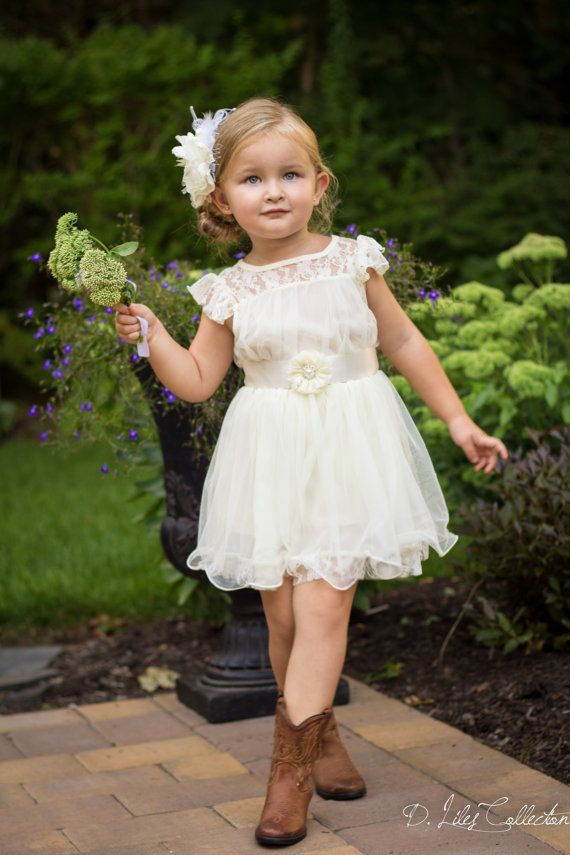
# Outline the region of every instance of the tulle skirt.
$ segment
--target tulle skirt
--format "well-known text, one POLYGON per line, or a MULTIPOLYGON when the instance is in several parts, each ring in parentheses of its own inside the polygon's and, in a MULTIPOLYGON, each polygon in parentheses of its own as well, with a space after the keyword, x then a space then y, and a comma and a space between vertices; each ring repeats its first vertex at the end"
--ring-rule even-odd
POLYGON ((197 545, 187 559, 188 568, 204 570, 212 584, 227 591, 241 588, 274 589, 282 584, 285 573, 293 577, 293 584, 324 578, 335 588, 345 590, 359 579, 385 579, 422 575, 421 562, 428 557, 430 545, 440 556, 447 554, 459 537, 448 530, 449 514, 429 453, 400 395, 382 369, 371 375, 330 385, 319 394, 300 394, 284 388, 241 387, 227 408, 203 487, 197 545))

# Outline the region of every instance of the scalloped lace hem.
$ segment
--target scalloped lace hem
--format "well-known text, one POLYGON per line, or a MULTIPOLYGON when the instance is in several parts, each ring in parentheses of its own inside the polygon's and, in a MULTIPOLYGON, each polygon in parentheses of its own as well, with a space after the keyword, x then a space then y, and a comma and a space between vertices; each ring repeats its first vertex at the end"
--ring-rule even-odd
POLYGON ((457 543, 458 536, 450 533, 438 543, 431 540, 422 541, 415 546, 402 548, 400 564, 369 554, 343 553, 287 556, 273 564, 262 564, 235 554, 225 553, 219 557, 214 550, 196 549, 187 557, 187 567, 205 572, 210 582, 222 590, 229 591, 249 587, 259 590, 273 590, 281 586, 285 574, 293 577, 293 585, 315 580, 324 580, 338 590, 348 590, 356 581, 373 580, 385 580, 422 575, 421 563, 429 557, 429 545, 442 557, 457 543), (231 566, 231 570, 223 571, 224 563, 231 566))

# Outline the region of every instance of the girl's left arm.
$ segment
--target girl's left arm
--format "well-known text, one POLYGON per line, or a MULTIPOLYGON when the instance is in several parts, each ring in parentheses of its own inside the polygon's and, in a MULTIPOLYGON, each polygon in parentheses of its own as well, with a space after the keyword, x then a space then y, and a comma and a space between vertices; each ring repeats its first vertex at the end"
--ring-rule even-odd
POLYGON ((370 268, 371 275, 366 284, 368 305, 376 317, 378 328, 378 344, 388 359, 406 379, 436 417, 440 418, 447 426, 452 439, 464 452, 476 471, 483 469, 488 473, 494 469, 499 455, 505 460, 509 454, 502 441, 485 433, 469 416, 429 343, 401 307, 383 277, 370 268))

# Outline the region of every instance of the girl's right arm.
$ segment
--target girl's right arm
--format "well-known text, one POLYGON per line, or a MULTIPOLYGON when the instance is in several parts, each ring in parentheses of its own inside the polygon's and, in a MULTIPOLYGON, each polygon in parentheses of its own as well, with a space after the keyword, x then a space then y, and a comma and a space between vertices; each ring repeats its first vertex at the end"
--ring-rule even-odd
POLYGON ((226 324, 216 323, 203 312, 198 330, 188 349, 181 346, 172 338, 156 315, 144 304, 133 303, 129 306, 119 303, 113 306, 116 311, 116 333, 128 343, 136 343, 141 331, 139 322, 133 315, 139 315, 148 321, 147 339, 150 353, 149 361, 156 375, 166 388, 183 400, 193 403, 203 402, 212 396, 221 384, 232 362, 234 341, 232 332, 226 324))

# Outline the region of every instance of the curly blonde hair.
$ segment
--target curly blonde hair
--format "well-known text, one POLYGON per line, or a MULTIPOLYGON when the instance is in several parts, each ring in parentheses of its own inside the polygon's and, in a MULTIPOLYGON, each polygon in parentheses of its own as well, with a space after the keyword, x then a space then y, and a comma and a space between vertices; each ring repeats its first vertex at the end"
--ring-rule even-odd
MULTIPOLYGON (((329 177, 329 185, 314 208, 308 226, 314 231, 324 233, 330 232, 335 209, 340 201, 338 197, 339 181, 322 158, 315 133, 293 108, 276 97, 252 97, 243 102, 220 123, 217 133, 213 151, 215 162, 216 185, 218 186, 235 154, 255 135, 277 129, 304 148, 316 173, 325 172, 329 177)), ((226 217, 209 198, 197 210, 197 229, 201 235, 218 245, 237 242, 249 241, 249 237, 231 214, 226 217)))

